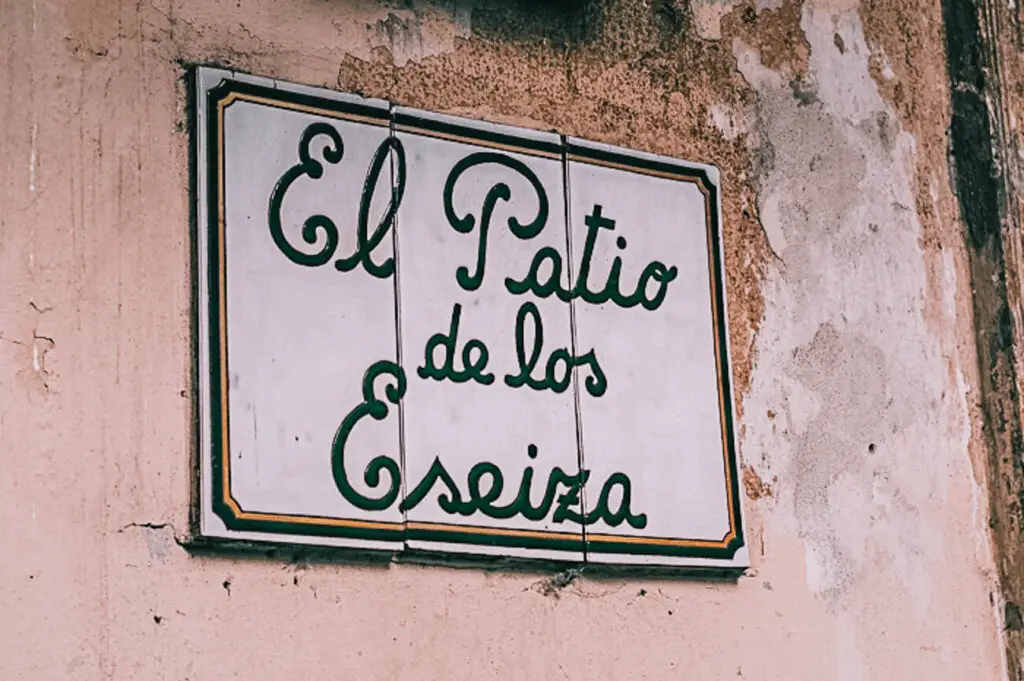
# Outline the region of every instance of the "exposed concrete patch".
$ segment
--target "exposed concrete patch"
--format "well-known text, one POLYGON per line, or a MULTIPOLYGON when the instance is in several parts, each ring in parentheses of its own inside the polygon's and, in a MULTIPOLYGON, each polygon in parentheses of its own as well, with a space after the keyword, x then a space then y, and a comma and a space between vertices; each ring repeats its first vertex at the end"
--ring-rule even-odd
POLYGON ((803 5, 802 0, 783 0, 763 6, 747 0, 742 6, 737 5, 736 9, 722 19, 722 33, 725 38, 732 39, 739 38, 743 43, 752 47, 765 67, 776 72, 792 83, 794 88, 801 82, 807 72, 810 47, 801 25, 801 9, 803 5))
POLYGON ((143 531, 146 544, 151 558, 162 563, 166 563, 173 538, 173 530, 168 527, 165 527, 160 529, 146 528, 143 531))
POLYGON ((857 11, 821 1, 804 6, 801 24, 810 48, 805 92, 795 92, 788 75, 764 67, 758 54, 738 39, 733 43, 739 69, 758 93, 756 119, 760 216, 778 261, 770 265, 765 289, 766 311, 757 344, 758 362, 747 404, 746 456, 763 479, 778 475, 780 504, 792 503, 797 530, 805 543, 808 586, 834 608, 841 608, 870 571, 884 569, 899 582, 922 617, 933 592, 923 566, 941 560, 941 544, 927 512, 940 490, 936 476, 924 476, 912 452, 927 452, 932 461, 947 461, 960 455, 945 434, 965 428, 960 400, 944 392, 946 368, 939 341, 922 320, 925 274, 912 182, 914 139, 900 129, 867 70, 869 53, 857 11), (758 463, 755 454, 761 450, 774 453, 758 463), (777 412, 774 420, 757 416, 777 412), (904 367, 919 367, 911 376, 904 367))
MULTIPOLYGON (((899 116, 903 128, 913 131, 916 141, 916 192, 917 212, 923 232, 921 241, 926 256, 927 291, 924 314, 927 326, 936 331, 953 322, 962 330, 963 337, 974 337, 975 297, 986 299, 986 293, 997 283, 983 273, 981 286, 969 284, 971 276, 963 274, 972 268, 964 241, 964 206, 955 200, 949 162, 951 116, 949 82, 938 75, 947 73, 947 52, 930 47, 947 39, 941 23, 921 18, 938 14, 937 4, 924 0, 905 3, 892 3, 870 0, 864 17, 867 41, 871 49, 869 68, 882 96, 899 116)), ((978 358, 976 345, 944 338, 948 382, 954 394, 960 396, 962 419, 960 424, 952 424, 947 436, 958 445, 962 458, 954 468, 970 480, 971 520, 964 524, 964 532, 972 535, 972 561, 985 576, 994 618, 977 626, 1003 641, 1012 636, 1006 624, 1007 611, 999 589, 993 553, 991 512, 986 495, 990 449, 979 387, 985 383, 977 371, 978 358)), ((971 33, 970 22, 947 16, 959 36, 971 33)), ((958 62, 951 58, 950 65, 969 65, 968 74, 977 66, 977 61, 958 62)), ((1006 670, 1006 648, 999 647, 1006 670)), ((942 12, 947 12, 952 3, 943 3, 942 12)))
POLYGON ((469 1, 451 8, 450 12, 414 9, 398 9, 388 12, 386 16, 367 24, 367 41, 372 51, 384 50, 391 55, 391 60, 396 67, 402 67, 411 61, 415 62, 431 56, 452 52, 455 48, 455 40, 468 38, 471 34, 471 22, 473 3, 469 1))
POLYGON ((868 58, 871 52, 867 46, 859 14, 854 9, 840 12, 807 10, 805 5, 802 25, 812 49, 813 79, 818 97, 825 102, 830 113, 840 117, 850 124, 858 125, 876 116, 887 116, 891 113, 884 104, 868 70, 868 58))
POLYGON ((737 111, 716 103, 711 105, 709 112, 712 122, 717 130, 722 134, 725 139, 733 140, 748 132, 746 117, 742 111, 737 111))
MULTIPOLYGON (((938 11, 933 3, 923 0, 897 5, 874 0, 864 17, 866 39, 871 51, 868 68, 883 98, 898 117, 902 127, 915 135, 915 188, 916 210, 922 229, 921 244, 925 253, 926 271, 925 323, 937 333, 953 324, 961 330, 962 337, 974 337, 972 287, 969 283, 969 257, 965 247, 963 223, 957 219, 960 209, 953 194, 949 163, 950 92, 947 80, 935 75, 947 72, 946 53, 927 47, 944 41, 942 25, 924 18, 938 11)), ((947 337, 941 338, 947 365, 947 381, 952 393, 959 396, 962 421, 952 424, 947 437, 958 444, 963 457, 958 467, 971 481, 971 521, 968 527, 974 536, 974 558, 994 586, 996 573, 992 555, 988 510, 984 502, 987 459, 988 455, 978 390, 977 352, 974 344, 947 337)))
POLYGON ((183 546, 183 540, 173 526, 169 523, 158 523, 144 522, 142 523, 131 523, 121 528, 118 532, 123 533, 129 530, 136 530, 142 533, 149 556, 150 561, 156 561, 160 563, 167 563, 172 545, 183 546))
POLYGON ((752 24, 762 12, 782 9, 788 0, 689 0, 694 20, 694 26, 699 37, 706 40, 719 40, 724 37, 730 37, 723 32, 723 22, 737 7, 745 7, 741 21, 752 24))
POLYGON ((708 40, 717 40, 722 38, 721 24, 723 17, 742 1, 740 0, 689 0, 694 19, 695 27, 700 38, 708 40))

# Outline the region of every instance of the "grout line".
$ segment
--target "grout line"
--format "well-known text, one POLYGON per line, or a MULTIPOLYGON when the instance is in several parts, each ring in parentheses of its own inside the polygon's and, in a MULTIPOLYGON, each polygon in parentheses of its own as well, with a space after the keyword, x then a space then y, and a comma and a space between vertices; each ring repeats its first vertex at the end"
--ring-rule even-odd
MULTIPOLYGON (((400 205, 396 203, 398 198, 397 194, 398 184, 397 180, 396 155, 394 149, 389 149, 391 188, 391 202, 395 204, 395 211, 391 228, 394 266, 394 297, 396 352, 396 361, 403 373, 405 372, 402 337, 400 267, 398 226, 400 205)), ((405 425, 405 395, 403 395, 396 406, 398 414, 399 458, 399 466, 401 478, 401 503, 407 496, 407 471, 405 425)), ((389 103, 389 137, 401 144, 396 135, 394 120, 394 104, 389 103)), ((402 511, 403 536, 402 540, 405 550, 409 548, 407 539, 408 519, 408 511, 402 511)), ((408 387, 408 375, 406 381, 408 387)))
MULTIPOLYGON (((570 290, 573 284, 574 266, 572 237, 571 202, 569 175, 568 145, 566 137, 561 135, 561 160, 565 223, 566 257, 565 273, 568 280, 566 290, 570 290)), ((582 475, 584 468, 583 433, 579 373, 579 367, 573 366, 572 371, 572 379, 576 436, 578 474, 582 475)), ((569 307, 571 352, 574 358, 578 356, 578 332, 576 316, 576 301, 570 298, 569 307)), ((587 510, 585 485, 580 485, 580 511, 584 519, 587 510)), ((580 522, 583 561, 586 562, 587 549, 585 524, 580 522)))

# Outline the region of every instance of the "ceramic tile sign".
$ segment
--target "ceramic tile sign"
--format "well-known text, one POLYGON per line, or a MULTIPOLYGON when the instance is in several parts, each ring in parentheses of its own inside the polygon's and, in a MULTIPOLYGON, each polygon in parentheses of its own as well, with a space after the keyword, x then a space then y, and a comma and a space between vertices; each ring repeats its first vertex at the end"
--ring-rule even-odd
POLYGON ((733 431, 719 217, 718 174, 714 168, 541 132, 440 115, 338 93, 201 67, 196 73, 198 321, 201 534, 210 539, 334 546, 361 550, 650 566, 741 568, 747 565, 733 431))

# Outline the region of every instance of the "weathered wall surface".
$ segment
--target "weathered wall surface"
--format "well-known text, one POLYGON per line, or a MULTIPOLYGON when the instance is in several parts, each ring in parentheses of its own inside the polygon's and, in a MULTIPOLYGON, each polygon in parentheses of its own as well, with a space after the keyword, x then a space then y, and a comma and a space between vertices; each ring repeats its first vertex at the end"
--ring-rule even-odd
POLYGON ((1002 594, 1008 678, 1014 681, 1024 680, 1024 622, 1021 611, 1024 595, 1024 430, 1020 378, 1024 373, 1024 324, 1022 300, 1024 285, 1024 204, 1020 199, 1024 176, 1024 136, 1019 125, 1024 109, 1024 11, 1018 4, 981 0, 977 13, 971 1, 943 0, 953 113, 950 128, 950 148, 963 222, 968 241, 979 366, 979 387, 984 438, 989 448, 991 517, 1002 594))
POLYGON ((359 0, 156 0, 144 3, 3 0, 0 49, 0 453, 0 679, 544 678, 827 679, 1001 679, 1001 607, 991 555, 967 257, 946 159, 949 97, 938 1, 748 0, 528 2, 524 0, 388 3, 359 0), (405 104, 561 132, 719 165, 723 175, 729 305, 754 567, 736 583, 583 576, 573 581, 541 574, 188 553, 180 544, 188 534, 192 471, 191 274, 189 150, 182 63, 213 63, 273 77, 389 98, 405 104))

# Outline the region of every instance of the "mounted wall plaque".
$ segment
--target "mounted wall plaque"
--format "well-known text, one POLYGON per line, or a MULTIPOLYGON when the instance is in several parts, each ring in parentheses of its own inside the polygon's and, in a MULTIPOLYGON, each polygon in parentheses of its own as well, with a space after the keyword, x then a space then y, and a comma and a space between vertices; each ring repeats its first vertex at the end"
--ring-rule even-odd
POLYGON ((201 533, 204 537, 401 551, 423 551, 622 564, 742 568, 747 565, 733 428, 716 168, 539 132, 444 116, 323 90, 201 67, 197 72, 197 172, 201 533))

